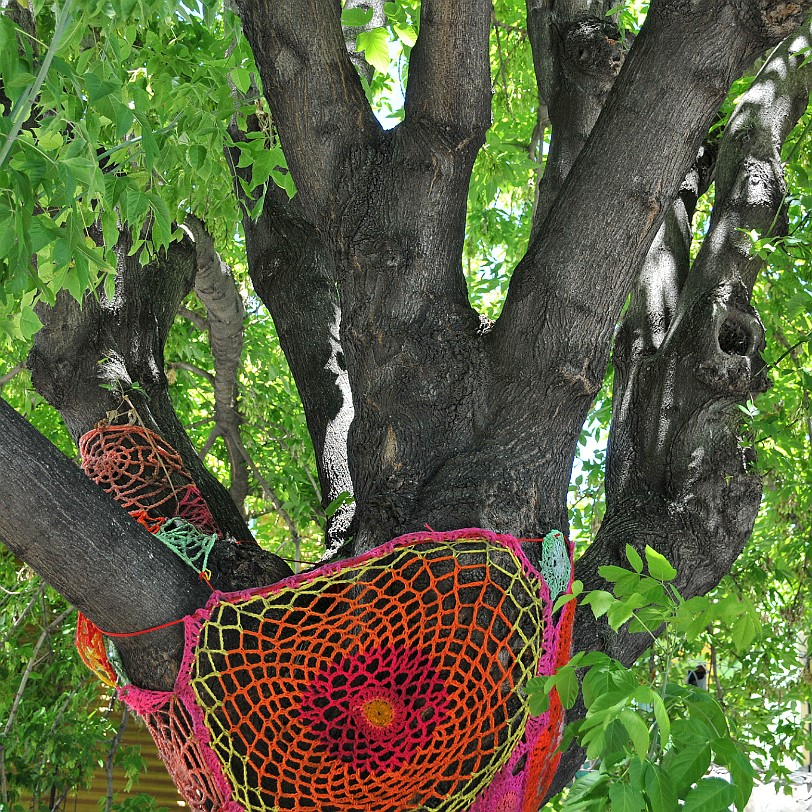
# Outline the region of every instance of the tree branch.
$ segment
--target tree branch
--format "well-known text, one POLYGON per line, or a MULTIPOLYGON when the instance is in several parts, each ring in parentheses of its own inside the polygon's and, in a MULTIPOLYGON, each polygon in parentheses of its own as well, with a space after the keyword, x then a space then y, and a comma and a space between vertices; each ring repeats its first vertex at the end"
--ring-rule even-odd
POLYGON ((552 132, 550 149, 542 179, 538 186, 533 218, 532 237, 536 235, 566 177, 584 145, 596 121, 625 56, 626 45, 614 23, 607 18, 606 13, 612 5, 612 0, 591 3, 587 1, 551 4, 540 0, 528 0, 528 32, 533 53, 535 70, 540 98, 546 102, 552 132))
POLYGON ((195 312, 189 308, 184 306, 179 306, 177 314, 191 322, 200 332, 207 332, 208 326, 206 318, 195 312))
MULTIPOLYGON (((316 230, 305 218, 296 198, 290 202, 283 191, 269 187, 262 212, 256 220, 244 213, 243 222, 249 271, 254 289, 269 311, 303 404, 308 429, 314 448, 323 508, 343 492, 352 494, 353 486, 348 465, 347 434, 354 415, 352 398, 339 333, 341 315, 334 264, 316 230)), ((326 524, 326 546, 329 553, 336 553, 346 540, 354 512, 352 504, 346 504, 326 524)), ((234 176, 237 195, 248 205, 240 180, 248 180, 247 170, 238 168, 235 153, 229 153, 229 164, 234 176)), ((228 131, 235 142, 245 138, 233 121, 228 131)))
POLYGON ((452 487, 459 497, 449 511, 431 511, 429 521, 440 516, 453 523, 474 521, 479 526, 509 528, 527 538, 567 524, 566 508, 567 484, 581 426, 604 377, 615 324, 650 244, 694 160, 710 121, 732 80, 775 32, 754 29, 741 4, 694 2, 690 16, 670 2, 653 3, 643 29, 635 41, 598 120, 533 244, 513 275, 503 313, 486 338, 488 401, 475 447, 449 460, 430 486, 435 494, 452 487), (559 439, 539 448, 539 420, 559 439), (595 245, 603 246, 599 264, 595 262, 595 245))
POLYGON ((237 538, 251 538, 244 520, 226 491, 201 462, 180 423, 170 401, 164 367, 163 348, 177 309, 191 288, 196 273, 196 255, 190 240, 171 244, 168 255, 162 252, 151 265, 143 267, 129 253, 130 237, 123 233, 116 249, 118 264, 115 294, 110 301, 102 292, 86 294, 80 306, 65 290, 58 295, 54 307, 40 305, 37 311, 44 327, 36 336, 28 362, 34 386, 61 414, 75 440, 101 420, 109 420, 132 405, 145 425, 158 432, 178 451, 222 529, 237 538))
POLYGON ((381 130, 368 104, 358 77, 346 49, 340 21, 341 6, 331 0, 314 0, 305 13, 299 0, 266 0, 238 3, 246 35, 251 45, 287 160, 309 219, 317 223, 320 213, 340 210, 346 197, 346 177, 366 161, 367 152, 375 147, 381 130))
MULTIPOLYGON (((764 345, 763 328, 747 299, 760 263, 742 244, 738 229, 781 227, 783 176, 779 160, 781 144, 807 105, 812 68, 800 66, 808 53, 812 32, 808 23, 802 32, 787 39, 769 59, 732 116, 721 143, 712 226, 690 271, 688 249, 695 191, 688 180, 683 195, 650 252, 617 339, 614 356, 615 388, 606 481, 607 513, 595 541, 576 564, 576 574, 588 588, 605 588, 597 567, 606 564, 622 564, 627 543, 641 550, 647 543, 669 558, 679 571, 675 585, 685 599, 709 591, 731 567, 750 535, 761 500, 761 479, 752 471, 753 450, 741 448, 738 419, 733 406, 766 389, 767 381, 760 353, 764 345)), ((629 664, 650 644, 646 635, 614 634, 588 611, 577 612, 574 638, 579 648, 603 650, 629 664)), ((566 755, 562 777, 576 769, 579 752, 566 755)))
POLYGON ((226 442, 231 472, 230 495, 240 510, 248 493, 248 476, 244 458, 235 444, 235 438, 239 438, 241 418, 237 408, 237 380, 243 341, 245 311, 241 296, 229 268, 216 251, 213 240, 202 222, 191 213, 186 219, 186 227, 194 240, 197 257, 197 273, 195 279, 195 291, 207 310, 208 315, 209 341, 214 361, 215 374, 213 379, 215 424, 226 442))
POLYGON ((0 390, 22 371, 26 368, 23 363, 19 363, 3 375, 0 375, 0 390))
MULTIPOLYGON (((301 31, 289 32, 291 1, 263 7, 245 29, 260 65, 266 64, 263 80, 299 192, 296 216, 310 229, 317 229, 330 273, 335 265, 345 270, 338 282, 341 297, 340 346, 351 388, 355 415, 349 440, 356 500, 356 543, 362 549, 424 523, 414 498, 421 484, 448 456, 448 451, 469 444, 475 432, 473 415, 482 371, 478 317, 469 306, 461 264, 467 191, 472 164, 488 123, 487 48, 490 6, 482 0, 451 4, 430 0, 422 5, 421 42, 412 51, 410 75, 431 74, 429 86, 410 85, 405 123, 385 134, 354 104, 356 79, 345 76, 350 59, 338 52, 337 4, 318 23, 295 21, 301 31), (324 101, 327 111, 341 107, 330 123, 331 142, 323 144, 312 137, 309 107, 324 101), (285 42, 300 42, 297 73, 265 75, 288 57, 279 37, 285 28, 285 42), (302 94, 309 75, 308 53, 321 48, 320 76, 307 96, 302 94), (404 367, 419 366, 426 373, 417 387, 403 387, 404 367), (269 46, 259 24, 262 17, 275 45, 269 46), (327 87, 330 81, 343 83, 341 93, 327 87), (318 38, 309 25, 328 27, 318 38), (319 175, 301 182, 303 170, 319 175), (329 193, 318 190, 318 182, 329 185, 329 193), (300 151, 290 163, 289 147, 300 151)), ((326 304, 335 302, 336 291, 327 290, 321 312, 322 330, 339 327, 335 311, 328 317, 326 304)), ((302 256, 301 244, 290 254, 302 256)))
MULTIPOLYGON (((0 536, 9 548, 103 630, 113 632, 136 631, 174 621, 204 605, 210 592, 191 569, 132 519, 8 405, 0 399, 0 466, 8 475, 0 499, 0 536)), ((176 625, 147 635, 119 639, 118 643, 129 677, 142 687, 170 690, 183 652, 183 626, 176 625)))
POLYGON ((113 796, 113 771, 116 753, 120 745, 127 726, 129 715, 129 707, 125 704, 123 708, 122 718, 110 745, 105 758, 104 764, 106 779, 105 812, 112 812, 113 796))
POLYGON ((405 106, 407 128, 419 127, 429 135, 461 150, 474 146, 476 152, 484 141, 485 132, 490 123, 490 101, 491 93, 489 51, 489 38, 492 9, 490 0, 457 0, 451 3, 440 0, 423 0, 420 12, 420 32, 411 54, 405 106))
MULTIPOLYGON (((667 210, 696 155, 711 119, 732 81, 771 38, 766 26, 755 31, 749 13, 760 19, 761 11, 743 10, 741 4, 706 2, 695 4, 693 14, 675 10, 669 2, 653 3, 646 21, 609 96, 599 123, 595 126, 539 236, 513 276, 503 314, 495 327, 493 343, 498 364, 532 369, 536 375, 554 375, 571 394, 591 399, 603 378, 612 331, 635 276, 667 210), (615 234, 596 269, 593 254, 583 247, 598 244, 606 232, 615 234), (535 346, 529 353, 516 342, 519 335, 536 337, 535 346), (589 336, 586 342, 571 340, 580 333, 589 336), (512 346, 523 348, 522 358, 510 351, 512 346)), ((800 24, 800 13, 790 18, 800 24)))

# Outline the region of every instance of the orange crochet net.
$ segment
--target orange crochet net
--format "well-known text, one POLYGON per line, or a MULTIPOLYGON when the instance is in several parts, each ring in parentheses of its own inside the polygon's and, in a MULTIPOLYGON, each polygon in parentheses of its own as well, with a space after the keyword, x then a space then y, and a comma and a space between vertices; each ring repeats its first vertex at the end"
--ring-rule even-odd
POLYGON ((170 702, 147 713, 141 711, 146 726, 154 740, 160 757, 166 765, 180 793, 193 812, 211 812, 227 809, 227 802, 210 766, 206 761, 205 753, 209 752, 201 743, 195 731, 191 716, 177 697, 173 697, 170 702))
POLYGON ((398 812, 419 809, 454 810, 468 808, 509 756, 523 732, 527 715, 523 686, 536 673, 547 627, 538 586, 518 548, 494 543, 485 531, 464 531, 468 534, 427 534, 395 540, 364 557, 290 580, 290 585, 222 597, 214 601, 203 620, 192 622, 188 685, 213 749, 240 808, 257 812, 319 808, 336 812, 398 812))
MULTIPOLYGON (((574 601, 567 604, 554 622, 550 612, 554 597, 571 584, 571 548, 560 532, 530 541, 474 529, 442 533, 427 532, 400 537, 364 555, 292 577, 272 586, 235 593, 214 593, 206 608, 185 619, 186 649, 174 691, 163 694, 124 685, 119 694, 143 717, 187 805, 199 812, 535 812, 554 774, 564 715, 555 696, 543 718, 528 719, 525 685, 532 676, 549 674, 568 657, 574 601), (523 544, 543 544, 540 574, 523 553, 523 544)), ((95 430, 81 439, 85 470, 158 537, 186 529, 164 520, 177 513, 206 533, 214 521, 175 452, 149 431, 130 426, 95 430)), ((112 671, 88 621, 82 619, 85 654, 106 678, 112 671)), ((196 568, 199 542, 182 547, 196 568)))

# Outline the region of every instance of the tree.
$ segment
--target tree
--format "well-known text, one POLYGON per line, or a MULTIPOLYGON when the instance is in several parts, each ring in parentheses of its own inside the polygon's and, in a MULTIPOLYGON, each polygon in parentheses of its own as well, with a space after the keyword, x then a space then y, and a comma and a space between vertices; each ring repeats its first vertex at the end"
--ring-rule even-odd
MULTIPOLYGON (((301 398, 316 459, 322 507, 339 504, 325 531, 332 555, 358 554, 427 524, 436 529, 480 527, 531 539, 568 525, 567 493, 580 433, 614 352, 613 414, 606 465, 606 513, 576 575, 590 589, 603 585, 598 567, 623 562, 625 545, 653 548, 675 563, 682 596, 704 595, 729 571, 751 533, 761 497, 761 483, 739 438, 740 406, 766 388, 763 328, 749 300, 762 261, 749 233, 773 239, 786 231, 781 146, 806 107, 809 90, 807 2, 653 2, 636 37, 604 2, 528 2, 526 20, 539 98, 530 154, 543 169, 528 218, 530 244, 516 265, 500 316, 492 322, 471 307, 463 265, 470 177, 491 121, 490 36, 501 50, 490 2, 423 0, 418 12, 412 5, 319 1, 305 12, 295 0, 240 6, 244 41, 230 15, 151 4, 100 4, 75 24, 70 1, 53 16, 9 7, 2 21, 4 130, 2 222, 6 305, 18 332, 35 339, 29 362, 35 387, 60 411, 74 440, 104 419, 123 420, 131 410, 179 451, 222 528, 242 539, 251 535, 235 502, 200 462, 168 397, 163 352, 172 320, 192 286, 206 309, 215 369, 215 428, 227 447, 233 496, 242 501, 252 469, 233 399, 242 307, 212 240, 230 241, 236 210, 224 187, 233 183, 253 288, 269 309, 301 398), (409 59, 401 123, 384 130, 369 102, 393 76, 372 72, 384 31, 394 31, 409 59), (706 237, 694 258, 690 250, 691 223, 712 179, 715 199, 706 237), (759 69, 722 128, 716 116, 732 83, 756 62, 759 69), (213 170, 206 150, 223 148, 228 164, 213 170), (219 63, 196 58, 207 47, 217 48, 219 63), (54 32, 49 49, 39 53, 42 29, 54 32)), ((115 633, 160 626, 202 606, 208 590, 5 405, 2 409, 0 532, 8 546, 104 630, 115 633)), ((129 677, 146 688, 171 688, 183 645, 177 626, 119 640, 129 677)), ((276 557, 223 543, 214 549, 212 582, 222 590, 274 582, 289 571, 276 557)), ((648 642, 579 611, 574 638, 577 650, 603 650, 631 664, 648 642)), ((571 778, 582 756, 574 749, 563 761, 555 785, 571 778)))

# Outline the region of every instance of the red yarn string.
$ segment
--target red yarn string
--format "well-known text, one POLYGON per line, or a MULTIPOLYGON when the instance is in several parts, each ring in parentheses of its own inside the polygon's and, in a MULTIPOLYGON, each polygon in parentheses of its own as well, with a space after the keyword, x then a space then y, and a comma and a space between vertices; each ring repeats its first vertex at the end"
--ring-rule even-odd
POLYGON ((101 630, 102 634, 109 637, 120 638, 134 637, 156 631, 176 625, 183 622, 186 618, 182 617, 156 626, 133 632, 119 633, 108 632, 101 630))

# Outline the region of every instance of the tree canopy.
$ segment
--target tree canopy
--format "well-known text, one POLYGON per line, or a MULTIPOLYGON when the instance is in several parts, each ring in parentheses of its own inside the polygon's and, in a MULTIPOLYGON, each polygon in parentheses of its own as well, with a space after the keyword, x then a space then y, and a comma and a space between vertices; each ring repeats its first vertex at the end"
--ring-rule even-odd
MULTIPOLYGON (((676 566, 678 643, 651 643, 667 611, 642 604, 607 615, 584 603, 576 615, 574 651, 603 652, 660 680, 702 658, 739 741, 762 772, 784 776, 810 735, 786 710, 810 698, 809 625, 812 283, 810 272, 810 4, 744 0, 697 3, 515 0, 363 0, 221 4, 131 0, 6 3, 0 15, 0 394, 15 408, 0 411, 0 521, 4 647, 0 800, 52 809, 83 776, 111 722, 97 716, 85 736, 65 735, 97 700, 70 651, 67 606, 28 566, 106 631, 155 627, 201 606, 206 590, 43 440, 75 458, 77 439, 100 422, 142 422, 176 447, 223 528, 235 539, 257 538, 262 555, 216 547, 212 582, 221 590, 266 584, 327 558, 345 558, 427 525, 438 530, 480 527, 531 540, 559 527, 576 541, 576 577, 586 591, 610 589, 607 566, 641 568, 648 548, 676 566)), ((171 687, 181 642, 170 628, 147 648, 135 638, 120 645, 129 674, 146 687, 171 687)), ((562 761, 555 788, 570 780, 585 754, 574 746, 562 761)), ((631 729, 621 746, 636 751, 631 729)))

